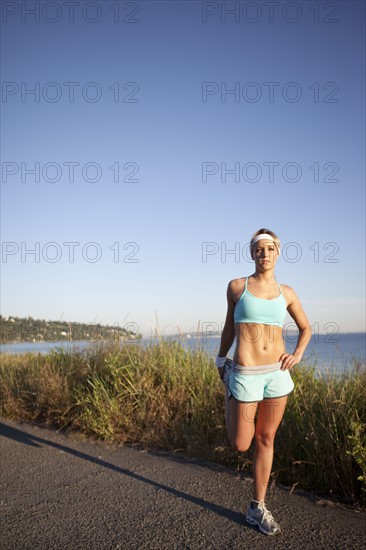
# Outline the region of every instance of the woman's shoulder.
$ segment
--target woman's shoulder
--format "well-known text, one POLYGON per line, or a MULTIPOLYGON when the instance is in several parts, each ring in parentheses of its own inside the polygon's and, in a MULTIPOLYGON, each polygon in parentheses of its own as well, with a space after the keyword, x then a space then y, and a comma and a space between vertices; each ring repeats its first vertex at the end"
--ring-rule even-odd
POLYGON ((245 284, 245 281, 247 277, 241 277, 239 278, 233 279, 229 281, 229 286, 237 286, 243 284, 245 284))
POLYGON ((239 277, 241 278, 232 279, 228 284, 228 290, 230 290, 233 294, 237 294, 238 291, 242 291, 244 287, 245 283, 247 277, 239 277))
POLYGON ((290 299, 292 300, 295 296, 296 298, 296 294, 293 288, 286 284, 280 283, 281 289, 284 294, 290 299))
POLYGON ((281 287, 281 289, 286 290, 284 291, 289 291, 287 290, 291 291, 293 289, 288 285, 283 283, 279 283, 281 287))

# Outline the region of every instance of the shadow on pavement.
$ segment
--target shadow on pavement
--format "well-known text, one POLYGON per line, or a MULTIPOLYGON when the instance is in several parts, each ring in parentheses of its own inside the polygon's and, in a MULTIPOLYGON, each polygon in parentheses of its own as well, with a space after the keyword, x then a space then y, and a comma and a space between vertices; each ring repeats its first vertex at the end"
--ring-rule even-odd
POLYGON ((24 432, 0 423, 0 435, 2 435, 13 439, 21 443, 35 447, 42 447, 34 441, 36 438, 26 432, 24 432))
POLYGON ((13 427, 0 423, 0 435, 24 444, 42 448, 42 445, 47 445, 54 448, 110 470, 127 476, 150 485, 206 509, 241 525, 245 525, 243 514, 186 493, 160 483, 129 470, 71 448, 39 437, 13 427))

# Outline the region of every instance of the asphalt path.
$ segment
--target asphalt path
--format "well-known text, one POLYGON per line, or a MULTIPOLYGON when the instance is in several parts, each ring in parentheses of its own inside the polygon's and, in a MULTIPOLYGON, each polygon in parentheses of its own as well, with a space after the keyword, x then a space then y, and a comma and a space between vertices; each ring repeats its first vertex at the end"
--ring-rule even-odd
POLYGON ((366 512, 358 511, 276 486, 270 489, 266 504, 282 527, 282 535, 269 537, 244 522, 244 513, 251 496, 252 482, 250 478, 221 466, 171 453, 143 451, 133 447, 112 445, 84 439, 72 434, 64 434, 38 426, 10 421, 2 421, 1 429, 1 550, 20 549, 44 550, 165 549, 273 549, 333 549, 366 550, 366 512))

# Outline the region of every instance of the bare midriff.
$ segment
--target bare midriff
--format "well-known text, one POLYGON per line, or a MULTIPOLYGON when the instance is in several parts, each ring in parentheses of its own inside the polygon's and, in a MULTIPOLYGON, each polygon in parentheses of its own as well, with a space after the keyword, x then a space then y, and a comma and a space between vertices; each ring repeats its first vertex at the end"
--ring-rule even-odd
POLYGON ((282 331, 282 327, 270 325, 251 323, 235 323, 236 341, 237 343, 233 358, 234 362, 242 366, 251 366, 272 364, 279 361, 280 356, 286 352, 282 331))

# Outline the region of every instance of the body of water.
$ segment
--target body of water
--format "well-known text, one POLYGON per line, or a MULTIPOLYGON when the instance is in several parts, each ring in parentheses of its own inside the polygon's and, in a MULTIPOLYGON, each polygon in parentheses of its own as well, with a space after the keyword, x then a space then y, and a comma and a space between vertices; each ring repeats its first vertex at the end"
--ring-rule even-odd
MULTIPOLYGON (((366 333, 350 333, 342 334, 338 333, 330 338, 329 335, 319 335, 313 336, 304 355, 303 362, 308 362, 321 369, 327 368, 341 370, 351 367, 355 360, 366 363, 366 333)), ((20 354, 29 352, 36 353, 47 353, 56 348, 86 350, 91 346, 100 344, 100 342, 79 341, 71 342, 42 342, 7 344, 0 344, 0 352, 20 354)), ((178 337, 168 336, 163 339, 178 341, 189 350, 194 350, 201 347, 213 357, 217 355, 220 343, 220 337, 209 337, 203 338, 193 337, 178 337)), ((296 345, 296 335, 292 335, 285 338, 286 348, 289 353, 293 352, 296 345)), ((137 345, 150 345, 156 343, 157 339, 142 339, 137 345)), ((235 342, 227 356, 232 357, 235 346, 235 342)))
MULTIPOLYGON (((312 336, 304 355, 302 362, 314 365, 322 370, 325 368, 341 370, 352 366, 355 360, 364 363, 366 362, 366 333, 347 333, 334 335, 330 339, 328 334, 312 336)), ((220 337, 211 337, 206 344, 206 348, 210 355, 216 356, 220 345, 220 337)), ((285 338, 286 350, 288 353, 292 353, 296 346, 297 336, 293 335, 285 338)), ((228 354, 232 358, 235 348, 235 342, 228 354)))

